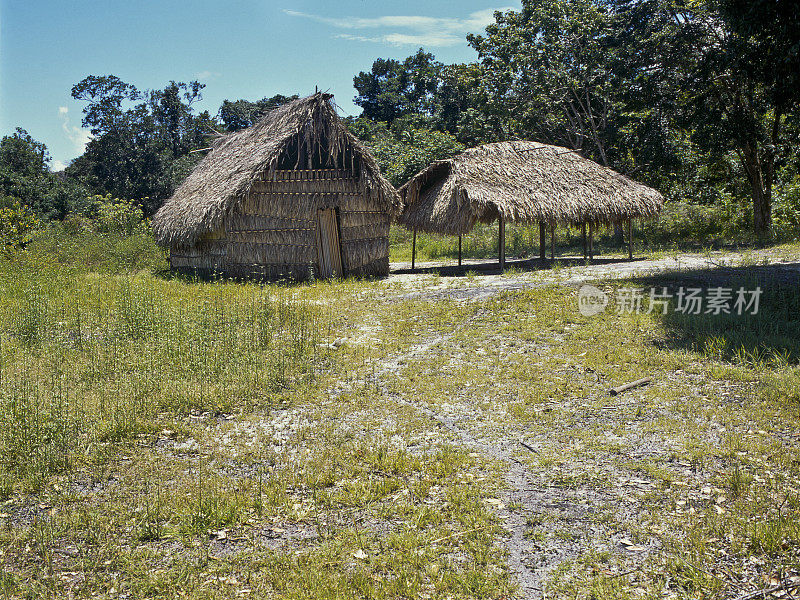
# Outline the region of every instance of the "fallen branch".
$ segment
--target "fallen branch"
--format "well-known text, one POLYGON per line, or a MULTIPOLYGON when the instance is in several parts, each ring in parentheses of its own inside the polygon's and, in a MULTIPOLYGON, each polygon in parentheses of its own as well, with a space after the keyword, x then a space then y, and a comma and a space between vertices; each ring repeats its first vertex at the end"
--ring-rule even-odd
POLYGON ((794 582, 790 583, 782 582, 774 586, 736 597, 732 600, 752 600, 759 597, 767 598, 765 596, 781 590, 788 591, 800 587, 800 582, 794 582))
POLYGON ((652 382, 652 380, 649 376, 623 385, 618 387, 609 389, 609 393, 613 396, 621 393, 628 390, 646 385, 652 382))
POLYGON ((454 538, 460 537, 469 533, 475 532, 481 530, 486 529, 487 525, 486 525, 475 528, 450 535, 446 536, 427 542, 428 545, 436 544, 442 541, 454 538))

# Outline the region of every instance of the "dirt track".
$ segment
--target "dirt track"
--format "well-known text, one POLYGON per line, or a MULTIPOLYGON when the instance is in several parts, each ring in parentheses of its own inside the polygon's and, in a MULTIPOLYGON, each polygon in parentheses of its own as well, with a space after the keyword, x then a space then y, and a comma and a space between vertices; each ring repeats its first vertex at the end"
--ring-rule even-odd
POLYGON ((428 298, 447 298, 469 300, 482 300, 500 292, 539 287, 554 283, 572 286, 591 281, 628 278, 647 278, 661 274, 671 274, 680 279, 713 281, 723 279, 729 274, 745 267, 755 272, 767 271, 770 277, 793 283, 800 282, 800 252, 769 249, 743 252, 712 252, 704 254, 677 253, 655 258, 641 257, 631 261, 620 257, 598 258, 588 265, 578 257, 563 257, 555 261, 534 259, 507 261, 506 273, 501 273, 496 260, 465 260, 461 269, 453 261, 419 262, 412 273, 410 263, 393 263, 386 283, 409 289, 408 293, 402 295, 403 299, 428 298))

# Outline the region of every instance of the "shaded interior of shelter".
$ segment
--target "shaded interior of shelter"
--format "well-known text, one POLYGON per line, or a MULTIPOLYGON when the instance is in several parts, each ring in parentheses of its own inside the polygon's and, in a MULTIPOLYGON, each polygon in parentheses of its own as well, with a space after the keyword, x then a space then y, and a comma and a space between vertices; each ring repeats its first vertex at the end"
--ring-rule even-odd
MULTIPOLYGON (((497 263, 485 262, 477 263, 473 261, 465 265, 462 255, 462 236, 455 236, 458 240, 458 253, 454 265, 428 266, 429 272, 457 275, 467 271, 494 270, 501 272, 509 267, 532 270, 551 267, 557 259, 559 266, 574 266, 582 264, 606 264, 610 262, 634 261, 633 219, 616 223, 620 228, 620 233, 625 230, 624 236, 618 245, 625 248, 628 255, 626 259, 618 258, 600 258, 595 244, 595 234, 599 224, 589 222, 579 224, 580 233, 579 237, 582 255, 578 257, 557 255, 556 233, 557 224, 538 223, 538 256, 514 258, 507 256, 505 221, 497 208, 490 204, 484 216, 487 223, 496 223, 498 233, 497 263)), ((417 232, 413 231, 411 267, 407 269, 403 268, 392 270, 397 273, 410 272, 424 272, 416 265, 416 242, 417 232)))

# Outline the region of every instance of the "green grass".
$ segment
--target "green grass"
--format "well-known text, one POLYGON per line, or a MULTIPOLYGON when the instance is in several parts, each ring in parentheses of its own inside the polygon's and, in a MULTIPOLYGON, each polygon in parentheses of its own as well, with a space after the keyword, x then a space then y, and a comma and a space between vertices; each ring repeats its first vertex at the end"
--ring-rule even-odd
MULTIPOLYGON (((431 283, 346 280, 289 286, 195 281, 169 276, 151 239, 74 236, 52 231, 0 266, 0 596, 25 598, 88 597, 287 598, 505 598, 516 593, 507 565, 505 522, 496 504, 508 492, 505 474, 512 464, 527 470, 530 489, 542 491, 544 501, 510 501, 507 508, 527 524, 523 538, 538 548, 527 559, 553 561, 543 583, 549 598, 716 597, 761 584, 761 575, 800 566, 800 438, 800 347, 795 289, 770 283, 756 318, 605 313, 588 319, 578 313, 576 289, 553 286, 497 295, 482 303, 403 298, 409 287, 431 283), (607 388, 648 375, 654 384, 610 399, 607 388), (643 556, 608 544, 622 537, 651 549, 643 556), (508 447, 512 462, 486 449, 508 447), (538 448, 535 454, 515 444, 521 438, 538 448), (553 548, 581 548, 580 553, 560 555, 553 548)), ((757 282, 746 264, 731 287, 757 282)), ((649 281, 600 283, 606 290, 649 281)), ((473 253, 491 250, 488 232, 473 253)))
POLYGON ((497 484, 492 466, 443 439, 423 444, 423 451, 407 449, 409 438, 428 439, 432 423, 382 397, 371 361, 410 343, 423 331, 450 327, 459 315, 442 306, 409 327, 409 304, 399 307, 376 339, 361 342, 362 325, 374 322, 374 313, 352 300, 376 288, 377 283, 352 281, 287 286, 194 281, 168 277, 159 261, 147 264, 124 250, 137 242, 123 237, 58 239, 64 232, 47 232, 28 249, 0 263, 0 428, 1 556, 10 569, 1 582, 11 597, 159 596, 337 598, 355 594, 370 597, 494 597, 510 590, 494 514, 482 500, 497 484), (464 486, 466 472, 482 483, 464 486), (109 243, 112 256, 98 260, 109 243))

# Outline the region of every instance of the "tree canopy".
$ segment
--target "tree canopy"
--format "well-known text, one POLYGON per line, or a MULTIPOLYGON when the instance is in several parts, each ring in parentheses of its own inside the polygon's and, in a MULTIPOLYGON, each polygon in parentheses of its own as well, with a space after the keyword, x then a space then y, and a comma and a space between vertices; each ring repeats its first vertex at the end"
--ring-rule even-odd
MULTIPOLYGON (((432 161, 454 155, 465 148, 494 141, 529 139, 565 146, 599 162, 657 187, 668 197, 712 204, 731 197, 749 200, 753 230, 760 236, 769 234, 775 193, 800 198, 800 161, 795 149, 800 139, 800 14, 791 0, 522 0, 521 9, 498 12, 483 33, 466 37, 478 55, 473 63, 444 64, 422 47, 405 59, 379 58, 352 80, 361 114, 346 121, 355 134, 371 146, 384 172, 398 186, 432 161)), ((0 142, 0 183, 6 204, 13 198, 34 209, 41 218, 58 218, 79 209, 87 193, 134 199, 148 215, 155 211, 206 152, 216 136, 251 126, 265 113, 299 96, 281 93, 255 100, 224 100, 216 113, 196 110, 205 85, 172 81, 161 89, 141 90, 113 75, 91 75, 72 86, 72 97, 85 103, 82 123, 93 135, 84 152, 59 176, 50 173, 48 149, 21 129, 0 142)))

